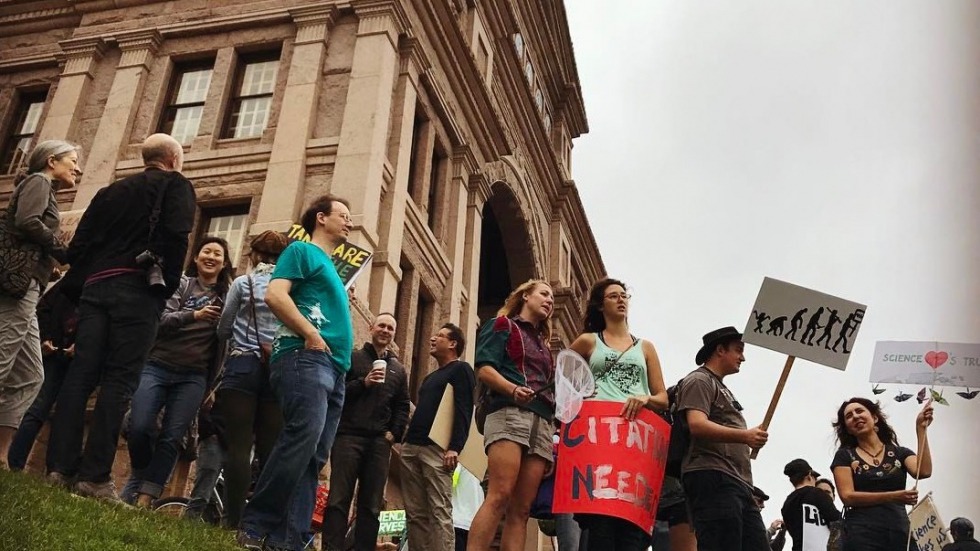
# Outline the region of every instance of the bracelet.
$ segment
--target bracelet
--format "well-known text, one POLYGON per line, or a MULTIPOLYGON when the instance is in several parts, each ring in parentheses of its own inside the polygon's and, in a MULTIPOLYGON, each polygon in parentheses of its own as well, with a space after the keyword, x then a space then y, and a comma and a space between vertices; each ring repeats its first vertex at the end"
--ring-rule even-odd
POLYGON ((516 395, 517 391, 520 389, 520 385, 515 385, 515 386, 512 392, 512 398, 515 402, 517 400, 516 395))

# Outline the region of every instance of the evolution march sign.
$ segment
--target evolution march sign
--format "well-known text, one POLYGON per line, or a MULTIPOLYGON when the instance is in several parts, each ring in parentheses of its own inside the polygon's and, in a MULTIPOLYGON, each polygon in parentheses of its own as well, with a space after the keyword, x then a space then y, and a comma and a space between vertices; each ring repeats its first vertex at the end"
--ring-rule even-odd
POLYGON ((866 311, 867 306, 768 277, 763 282, 744 333, 742 341, 841 370, 845 369, 866 311))

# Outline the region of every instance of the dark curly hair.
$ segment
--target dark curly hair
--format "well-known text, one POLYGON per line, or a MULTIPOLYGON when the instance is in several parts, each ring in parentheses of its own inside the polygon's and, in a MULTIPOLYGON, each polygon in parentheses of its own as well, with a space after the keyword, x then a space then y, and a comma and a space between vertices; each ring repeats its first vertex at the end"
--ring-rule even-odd
POLYGON ((616 285, 621 286, 625 291, 627 288, 626 284, 619 280, 607 277, 594 283, 590 290, 588 300, 586 304, 583 328, 583 333, 597 333, 603 331, 606 326, 605 319, 602 313, 602 308, 606 290, 609 286, 616 285))
POLYGON ((861 397, 853 397, 842 403, 837 412, 837 419, 833 424, 836 433, 836 437, 841 446, 850 447, 857 447, 858 443, 856 437, 848 432, 845 421, 844 414, 846 407, 853 403, 857 403, 865 407, 877 420, 875 428, 881 441, 886 444, 898 445, 897 437, 892 427, 888 424, 886 416, 882 410, 879 402, 874 401, 861 397))

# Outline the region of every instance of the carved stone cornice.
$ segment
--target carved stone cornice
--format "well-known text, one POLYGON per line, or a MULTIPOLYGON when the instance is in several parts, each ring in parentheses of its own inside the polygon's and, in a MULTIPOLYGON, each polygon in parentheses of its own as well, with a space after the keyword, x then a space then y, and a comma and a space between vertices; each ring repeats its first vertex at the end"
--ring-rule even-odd
POLYGON ((492 187, 492 183, 485 173, 479 172, 475 172, 470 175, 468 182, 468 189, 469 193, 468 202, 468 207, 476 207, 481 209, 491 195, 492 187))
POLYGON ((156 29, 147 29, 117 34, 115 38, 122 53, 118 68, 141 66, 148 68, 153 57, 164 39, 156 29))
POLYGON ((58 43, 62 51, 58 56, 59 60, 65 64, 61 76, 68 76, 82 74, 92 77, 95 66, 104 55, 108 47, 105 41, 100 37, 86 37, 64 40, 58 43))
POLYGON ((403 35, 399 43, 399 51, 400 55, 399 60, 399 73, 404 74, 409 73, 417 83, 420 75, 430 70, 432 65, 427 55, 418 38, 403 35))
POLYGON ((337 18, 339 9, 334 5, 315 5, 310 6, 290 8, 288 12, 297 27, 297 32, 294 45, 322 42, 326 42, 329 30, 337 18))
POLYGON ((399 43, 398 36, 408 32, 409 27, 408 18, 400 2, 393 0, 352 0, 351 5, 359 21, 357 36, 365 36, 379 34, 385 34, 391 43, 393 48, 397 49, 399 43))

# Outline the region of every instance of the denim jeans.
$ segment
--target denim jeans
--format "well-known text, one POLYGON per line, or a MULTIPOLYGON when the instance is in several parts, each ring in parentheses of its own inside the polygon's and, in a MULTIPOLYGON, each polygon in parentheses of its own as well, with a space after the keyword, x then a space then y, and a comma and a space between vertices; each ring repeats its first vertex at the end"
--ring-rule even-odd
POLYGON ((45 357, 43 361, 44 371, 44 380, 39 393, 25 414, 12 440, 7 459, 11 470, 21 470, 25 467, 36 438, 49 416, 72 360, 62 353, 58 352, 45 357))
POLYGON ((324 521, 324 534, 325 548, 329 550, 343 549, 348 526, 348 516, 357 483, 357 508, 354 541, 354 551, 375 550, 379 529, 379 515, 381 510, 391 453, 391 445, 384 437, 372 436, 338 435, 332 450, 329 500, 324 521))
POLYGON ((212 500, 222 467, 224 456, 217 434, 200 440, 198 450, 198 457, 196 461, 195 481, 190 496, 187 508, 184 513, 184 518, 191 518, 200 519, 208 504, 212 500))
POLYGON ((164 301, 150 293, 143 274, 128 274, 95 282, 84 287, 80 301, 74 360, 56 400, 57 407, 52 418, 47 457, 47 471, 76 476, 78 480, 100 483, 109 481, 122 421, 149 351, 155 339, 164 301), (82 446, 87 401, 97 385, 101 387, 91 420, 89 434, 83 451, 82 446))
POLYGON ((582 529, 571 513, 560 513, 554 515, 558 547, 558 551, 586 551, 588 538, 587 532, 582 529))
POLYGON ((138 388, 133 396, 130 418, 129 451, 134 477, 141 481, 139 492, 156 498, 160 496, 177 461, 179 443, 192 424, 204 399, 207 375, 198 371, 180 371, 150 362, 143 369, 138 388), (164 416, 158 433, 156 429, 159 413, 165 408, 164 416))
POLYGON ((326 352, 302 349, 286 352, 271 366, 270 381, 282 408, 283 427, 257 483, 255 491, 243 514, 242 528, 261 537, 267 537, 268 544, 301 551, 309 537, 319 474, 326 463, 336 434, 343 406, 345 387, 344 375, 326 352))
POLYGON ((769 549, 769 543, 765 527, 759 509, 755 506, 750 489, 745 483, 727 474, 713 470, 691 472, 684 474, 682 482, 691 510, 693 524, 695 529, 699 551, 752 551, 769 549))

